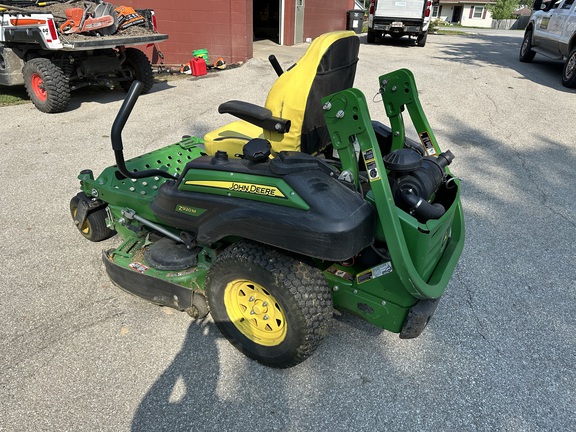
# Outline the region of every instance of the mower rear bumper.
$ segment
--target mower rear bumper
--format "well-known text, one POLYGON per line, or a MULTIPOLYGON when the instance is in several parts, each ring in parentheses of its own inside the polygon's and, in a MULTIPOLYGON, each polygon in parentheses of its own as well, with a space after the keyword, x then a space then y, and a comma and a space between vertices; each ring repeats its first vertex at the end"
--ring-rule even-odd
POLYGON ((425 328, 435 312, 439 302, 440 298, 435 299, 420 300, 413 306, 409 309, 408 314, 400 332, 399 337, 402 339, 409 339, 418 337, 425 328))

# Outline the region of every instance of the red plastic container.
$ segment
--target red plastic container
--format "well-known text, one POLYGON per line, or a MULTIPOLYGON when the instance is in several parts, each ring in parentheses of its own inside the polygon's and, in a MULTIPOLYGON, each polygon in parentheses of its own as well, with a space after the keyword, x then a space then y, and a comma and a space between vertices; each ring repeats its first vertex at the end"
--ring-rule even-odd
POLYGON ((200 76, 208 74, 207 73, 207 69, 206 62, 203 58, 197 57, 199 58, 195 58, 191 59, 190 64, 193 76, 200 76))

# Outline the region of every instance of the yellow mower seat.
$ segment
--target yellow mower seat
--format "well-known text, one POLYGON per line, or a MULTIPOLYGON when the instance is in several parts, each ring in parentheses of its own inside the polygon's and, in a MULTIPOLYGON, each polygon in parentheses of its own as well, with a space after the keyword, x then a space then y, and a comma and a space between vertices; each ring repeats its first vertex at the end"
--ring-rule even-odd
POLYGON ((290 69, 281 74, 270 90, 264 107, 269 109, 274 117, 290 120, 291 124, 288 132, 282 134, 274 131, 269 131, 243 120, 235 121, 205 135, 204 140, 207 153, 213 156, 218 150, 227 152, 230 157, 242 153, 243 147, 250 138, 264 138, 270 141, 273 153, 281 151, 300 151, 312 154, 316 153, 328 145, 330 141, 323 115, 321 100, 324 96, 352 87, 355 75, 359 48, 359 37, 352 31, 336 31, 319 36, 311 44, 302 58, 290 69))

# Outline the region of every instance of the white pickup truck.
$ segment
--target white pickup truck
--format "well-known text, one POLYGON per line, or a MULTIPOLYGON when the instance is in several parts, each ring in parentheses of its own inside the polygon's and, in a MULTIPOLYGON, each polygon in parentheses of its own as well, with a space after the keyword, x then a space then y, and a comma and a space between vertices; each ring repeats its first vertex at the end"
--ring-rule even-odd
MULTIPOLYGON (((144 83, 144 92, 149 91, 154 82, 151 64, 146 54, 136 48, 125 48, 130 46, 156 43, 168 39, 167 35, 157 33, 153 10, 138 10, 137 13, 142 23, 122 31, 114 29, 114 34, 100 33, 93 31, 71 34, 66 32, 61 16, 57 12, 51 13, 51 8, 63 15, 57 8, 61 9, 79 4, 89 8, 89 3, 100 4, 104 2, 69 2, 54 2, 53 6, 23 8, 2 4, 0 11, 0 86, 24 85, 34 105, 42 112, 51 113, 64 111, 68 106, 71 91, 89 85, 112 85, 117 82, 123 89, 128 90, 132 82, 136 79, 144 83)), ((113 19, 117 20, 116 13, 112 10, 113 19)))
POLYGON ((387 34, 396 39, 406 35, 410 37, 416 37, 416 42, 418 46, 425 47, 429 27, 432 2, 431 0, 371 0, 368 19, 367 42, 374 43, 377 37, 383 38, 387 34))
POLYGON ((545 2, 541 0, 536 0, 533 5, 534 12, 525 31, 524 38, 520 49, 519 58, 520 62, 531 62, 537 53, 553 59, 565 60, 562 76, 562 85, 572 88, 576 87, 576 0, 564 0, 545 2))

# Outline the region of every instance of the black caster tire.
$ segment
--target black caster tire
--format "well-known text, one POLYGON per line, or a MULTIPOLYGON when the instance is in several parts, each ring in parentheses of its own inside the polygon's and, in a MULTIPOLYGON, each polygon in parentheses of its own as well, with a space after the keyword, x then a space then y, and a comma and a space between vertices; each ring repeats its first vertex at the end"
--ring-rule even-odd
MULTIPOLYGON (((116 234, 116 231, 108 228, 106 224, 106 220, 107 214, 106 210, 102 208, 89 213, 83 225, 77 227, 80 233, 87 239, 93 242, 99 242, 112 237, 116 234)), ((80 199, 77 195, 70 200, 70 210, 72 218, 75 218, 80 199)))

